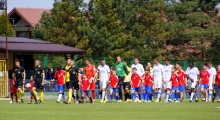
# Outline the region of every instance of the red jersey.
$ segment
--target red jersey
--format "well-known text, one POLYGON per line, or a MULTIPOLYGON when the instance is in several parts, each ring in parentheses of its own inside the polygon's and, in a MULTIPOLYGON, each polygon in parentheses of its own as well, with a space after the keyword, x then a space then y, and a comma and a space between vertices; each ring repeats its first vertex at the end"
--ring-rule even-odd
POLYGON ((82 90, 85 91, 89 90, 90 81, 87 79, 86 80, 82 80, 82 90))
POLYGON ((65 71, 61 70, 59 71, 57 71, 54 76, 55 79, 57 79, 57 85, 59 86, 64 84, 64 79, 65 71))
POLYGON ((132 88, 140 88, 140 84, 139 86, 141 78, 140 77, 137 73, 133 73, 135 74, 132 74, 131 78, 132 84, 132 88))
POLYGON ((171 78, 172 83, 172 87, 178 87, 179 86, 178 79, 178 75, 176 73, 172 73, 171 78))
POLYGON ((216 82, 218 82, 218 86, 220 86, 220 71, 218 71, 216 75, 216 82))
POLYGON ((178 81, 180 86, 185 86, 185 83, 186 75, 184 71, 178 71, 177 73, 178 81))
POLYGON ((153 78, 151 74, 147 73, 149 74, 145 74, 142 76, 144 79, 145 86, 152 86, 153 82, 153 78))
POLYGON ((202 80, 202 84, 208 84, 209 83, 209 79, 210 75, 208 71, 206 70, 202 70, 200 74, 201 80, 202 80))
POLYGON ((16 93, 16 89, 15 82, 16 80, 15 79, 11 79, 10 82, 11 87, 10 88, 10 92, 12 93, 16 93))
POLYGON ((34 83, 34 81, 30 81, 29 83, 30 85, 29 90, 30 88, 30 92, 34 92, 32 90, 34 83))
POLYGON ((91 79, 96 73, 96 69, 94 65, 88 65, 84 67, 84 71, 87 76, 88 79, 91 79))
POLYGON ((110 86, 113 88, 117 88, 118 86, 117 85, 119 81, 118 77, 115 75, 110 75, 110 86))

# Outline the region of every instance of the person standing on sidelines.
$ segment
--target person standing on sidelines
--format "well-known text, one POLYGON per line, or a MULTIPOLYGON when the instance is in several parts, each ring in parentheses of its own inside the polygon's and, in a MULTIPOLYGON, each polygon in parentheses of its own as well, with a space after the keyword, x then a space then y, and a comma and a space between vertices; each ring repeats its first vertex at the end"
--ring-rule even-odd
POLYGON ((35 63, 35 71, 34 80, 35 78, 34 84, 32 90, 34 95, 36 99, 38 104, 43 104, 44 92, 43 94, 44 84, 44 77, 45 79, 44 69, 41 65, 39 60, 36 60, 35 63), (37 95, 36 89, 39 89, 40 91, 40 100, 38 97, 38 93, 37 95))
POLYGON ((164 66, 159 63, 159 59, 157 58, 155 58, 154 61, 153 71, 154 79, 154 88, 156 93, 154 94, 157 94, 157 98, 155 102, 160 102, 160 100, 159 100, 161 95, 162 81, 164 81, 164 77, 165 79, 164 74, 165 74, 164 70, 164 66))
POLYGON ((128 72, 126 64, 123 62, 122 61, 121 56, 117 56, 117 61, 115 65, 116 73, 117 77, 118 75, 119 81, 118 85, 119 87, 119 101, 117 102, 122 102, 123 98, 124 98, 123 93, 123 83, 125 76, 125 74, 128 74, 128 72))
MULTIPOLYGON (((133 73, 133 68, 136 68, 136 72, 139 76, 139 78, 143 78, 142 77, 145 71, 144 70, 143 65, 139 63, 139 59, 136 57, 134 60, 134 65, 133 63, 131 67, 132 71, 131 69, 131 76, 133 73)), ((141 93, 142 91, 143 95, 143 100, 144 102, 145 91, 145 87, 144 83, 140 83, 140 92, 138 93, 141 93)), ((141 94, 137 95, 139 96, 139 100, 141 100, 141 94)))
POLYGON ((165 60, 164 70, 165 72, 164 78, 165 77, 163 82, 164 86, 164 89, 166 94, 166 98, 165 102, 168 102, 169 96, 170 98, 170 94, 172 87, 172 81, 170 81, 171 79, 172 71, 171 70, 173 67, 173 65, 171 65, 169 60, 167 57, 165 60))
POLYGON ((197 89, 197 84, 198 84, 197 82, 199 81, 199 77, 200 73, 197 67, 194 67, 194 63, 191 62, 189 65, 189 66, 186 71, 187 78, 189 79, 188 84, 189 89, 191 89, 190 101, 188 102, 193 102, 193 98, 195 94, 195 98, 196 100, 194 101, 198 102, 198 98, 196 94, 195 93, 197 89))
POLYGON ((16 67, 13 71, 13 73, 15 76, 16 81, 15 82, 15 86, 17 90, 17 103, 20 104, 21 102, 21 97, 23 84, 25 83, 25 78, 26 76, 24 68, 21 66, 20 67, 20 62, 21 61, 17 60, 15 62, 16 67))
POLYGON ((88 80, 89 79, 91 81, 90 85, 90 89, 92 93, 93 103, 95 101, 96 93, 95 94, 96 80, 94 78, 96 74, 96 70, 95 66, 91 64, 90 59, 86 59, 85 62, 86 66, 84 68, 84 72, 86 75, 88 80))
POLYGON ((208 88, 209 93, 207 94, 209 94, 209 98, 208 101, 211 102, 211 100, 213 97, 213 87, 215 83, 216 74, 217 74, 216 70, 213 66, 212 68, 212 65, 209 61, 207 64, 207 71, 208 71, 210 75, 209 82, 209 90, 208 88))
POLYGON ((101 103, 107 103, 107 91, 106 93, 107 84, 109 84, 110 73, 110 69, 108 65, 105 64, 105 60, 104 59, 100 59, 100 64, 97 69, 97 72, 96 77, 97 77, 99 73, 100 81, 100 88, 102 91, 102 98, 100 102, 101 103))

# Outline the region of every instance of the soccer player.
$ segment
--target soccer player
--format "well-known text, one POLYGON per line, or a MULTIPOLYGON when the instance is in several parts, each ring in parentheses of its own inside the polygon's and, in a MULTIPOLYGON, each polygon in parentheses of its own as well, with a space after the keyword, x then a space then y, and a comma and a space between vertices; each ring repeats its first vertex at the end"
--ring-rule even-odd
MULTIPOLYGON (((212 66, 212 65, 209 61, 207 64, 207 69, 210 75, 209 82, 209 91, 208 89, 209 95, 209 100, 210 102, 212 98, 215 99, 213 97, 213 87, 215 83, 216 71, 217 70, 213 67, 212 66)), ((213 99, 213 103, 214 101, 213 99)))
POLYGON ((182 66, 178 63, 176 63, 177 74, 179 86, 178 88, 180 96, 180 102, 182 102, 184 97, 183 94, 184 96, 184 92, 187 81, 186 79, 186 75, 184 71, 182 70, 182 66))
POLYGON ((141 78, 137 73, 137 68, 133 67, 135 68, 132 68, 132 73, 133 73, 131 77, 131 87, 132 85, 131 92, 131 99, 135 102, 141 102, 140 98, 139 94, 140 96, 140 90, 141 78), (135 95, 136 99, 134 101, 134 97, 135 95))
POLYGON ((171 71, 171 67, 172 69, 173 65, 171 65, 169 60, 167 57, 165 60, 164 70, 165 72, 164 78, 165 77, 163 82, 164 84, 164 89, 166 93, 166 98, 165 102, 169 102, 168 101, 169 98, 172 85, 171 80, 170 82, 172 72, 171 71))
POLYGON ((203 69, 200 74, 201 82, 202 83, 201 87, 201 91, 204 96, 205 100, 205 102, 208 102, 208 93, 209 81, 210 75, 208 71, 207 70, 207 64, 206 62, 203 66, 203 69))
MULTIPOLYGON (((81 88, 84 93, 85 93, 88 98, 89 96, 90 103, 92 103, 92 98, 89 92, 90 86, 90 80, 88 79, 87 78, 86 74, 81 75, 83 76, 81 83, 82 88, 81 88)), ((84 103, 84 99, 85 97, 83 93, 82 94, 82 103, 84 103)))
MULTIPOLYGON (((110 74, 110 70, 109 66, 105 64, 105 60, 104 59, 100 59, 100 64, 97 69, 97 74, 98 74, 99 74, 100 80, 100 87, 102 91, 102 98, 100 102, 101 103, 106 103, 107 101, 107 95, 106 91, 107 85, 109 82, 110 74)), ((98 76, 98 75, 95 75, 97 76, 98 76)))
POLYGON ((96 80, 94 78, 96 73, 96 69, 94 65, 91 64, 90 59, 86 59, 85 62, 86 66, 84 67, 84 71, 88 79, 92 81, 90 85, 90 89, 92 93, 93 103, 95 101, 96 93, 95 94, 96 80))
POLYGON ((68 70, 70 75, 70 79, 68 89, 69 87, 68 94, 68 102, 64 102, 67 104, 70 104, 71 103, 72 93, 73 95, 73 91, 75 88, 77 95, 78 93, 78 97, 81 98, 80 96, 79 87, 79 81, 81 81, 78 67, 76 67, 74 63, 76 62, 74 60, 70 60, 70 66, 71 66, 69 70, 68 70))
POLYGON ((19 104, 21 99, 22 89, 22 87, 25 82, 25 78, 26 76, 24 68, 21 66, 20 67, 20 62, 21 61, 17 60, 15 62, 16 67, 13 71, 13 74, 15 74, 16 81, 15 84, 17 91, 17 103, 19 104))
POLYGON ((162 81, 163 81, 165 77, 164 76, 165 72, 164 71, 164 66, 159 63, 159 59, 157 58, 155 58, 154 61, 153 71, 154 79, 154 85, 155 91, 157 95, 157 98, 155 102, 160 102, 160 100, 159 100, 161 95, 162 81))
POLYGON ((117 77, 118 75, 119 81, 118 85, 119 87, 119 101, 117 102, 122 102, 123 98, 124 100, 123 91, 123 83, 125 76, 126 73, 128 76, 128 72, 126 64, 123 62, 122 63, 122 59, 121 56, 117 56, 117 61, 115 65, 116 73, 117 77))
POLYGON ((130 74, 131 69, 128 65, 126 61, 125 63, 127 67, 128 75, 125 75, 124 83, 123 84, 124 92, 125 100, 126 102, 130 102, 131 101, 130 94, 131 84, 130 86, 131 78, 131 72, 130 74))
MULTIPOLYGON (((179 96, 178 95, 178 87, 179 85, 178 81, 178 77, 176 73, 176 69, 177 68, 173 67, 171 69, 172 72, 170 81, 172 82, 172 95, 170 100, 168 101, 172 102, 175 96, 176 99, 176 103, 180 102, 178 100, 179 96)), ((169 82, 168 80, 167 82, 169 82)))
POLYGON ((56 102, 59 103, 61 98, 63 99, 63 104, 65 102, 64 89, 65 80, 64 79, 65 75, 65 71, 63 71, 61 66, 58 66, 57 69, 57 71, 54 76, 54 79, 57 79, 57 82, 59 94, 58 98, 56 102))
POLYGON ((190 102, 194 102, 193 101, 194 94, 195 96, 196 102, 198 102, 198 98, 196 94, 194 93, 197 91, 194 89, 197 89, 197 84, 199 83, 197 83, 199 80, 199 73, 200 75, 198 68, 196 67, 194 67, 194 63, 191 62, 189 65, 189 66, 186 71, 187 78, 189 79, 188 84, 189 89, 191 89, 191 90, 190 102))
POLYGON ((109 87, 110 95, 110 101, 108 102, 112 103, 113 98, 113 94, 115 94, 116 101, 117 103, 119 98, 118 93, 118 84, 119 80, 117 76, 116 75, 116 71, 114 70, 112 70, 112 75, 110 77, 110 83, 109 87))
POLYGON ((147 68, 144 75, 141 77, 144 79, 145 87, 145 94, 144 98, 145 102, 151 102, 150 99, 150 94, 152 90, 153 78, 154 77, 150 74, 150 70, 151 69, 147 68))
MULTIPOLYGON (((139 59, 136 57, 134 60, 134 64, 132 64, 131 69, 135 68, 138 70, 136 71, 140 78, 142 77, 144 73, 144 69, 142 64, 139 63, 139 59)), ((145 95, 145 90, 144 83, 142 84, 141 82, 140 85, 141 91, 139 91, 143 93, 143 98, 145 95)), ((140 99, 141 101, 141 95, 139 95, 140 99)), ((133 71, 131 71, 131 74, 133 74, 133 71)))
POLYGON ((16 97, 15 102, 17 101, 17 96, 15 82, 16 84, 15 74, 12 74, 12 79, 10 81, 10 96, 11 100, 10 103, 12 104, 14 101, 13 96, 15 96, 16 97))
POLYGON ((220 102, 220 65, 218 65, 218 71, 216 75, 216 85, 218 86, 218 90, 217 91, 219 92, 217 92, 219 100, 217 101, 220 102))
POLYGON ((30 85, 29 89, 30 91, 30 99, 28 103, 28 104, 32 104, 32 100, 35 99, 35 102, 37 102, 35 97, 34 96, 33 91, 32 91, 34 83, 34 79, 32 75, 30 78, 29 86, 30 85))
MULTIPOLYGON (((70 76, 69 71, 69 70, 71 66, 70 67, 70 63, 71 59, 68 59, 67 61, 67 65, 65 67, 65 77, 66 89, 69 90, 68 86, 69 87, 70 76)), ((67 99, 67 101, 68 101, 68 100, 67 99)))
POLYGON ((37 104, 43 104, 44 94, 43 90, 44 88, 44 77, 45 79, 44 69, 41 65, 39 60, 35 60, 35 71, 34 71, 35 73, 34 78, 35 80, 34 85, 32 90, 34 95, 37 100, 37 104), (38 88, 40 92, 40 98, 39 100, 38 95, 36 91, 38 88))

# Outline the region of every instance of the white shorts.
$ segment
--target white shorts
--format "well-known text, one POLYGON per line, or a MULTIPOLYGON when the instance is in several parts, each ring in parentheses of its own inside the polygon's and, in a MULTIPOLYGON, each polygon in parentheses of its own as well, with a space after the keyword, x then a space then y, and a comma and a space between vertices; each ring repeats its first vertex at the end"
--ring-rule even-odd
POLYGON ((161 90, 162 86, 162 80, 157 80, 155 81, 154 82, 154 88, 160 88, 161 90))
POLYGON ((168 83, 164 84, 164 89, 172 89, 172 82, 170 80, 168 83))
POLYGON ((100 89, 106 89, 107 85, 106 81, 102 80, 99 81, 100 89))
POLYGON ((214 82, 209 80, 209 90, 213 90, 213 84, 212 83, 214 82))
POLYGON ((191 82, 193 81, 189 81, 188 84, 189 89, 195 88, 197 83, 197 81, 191 82))

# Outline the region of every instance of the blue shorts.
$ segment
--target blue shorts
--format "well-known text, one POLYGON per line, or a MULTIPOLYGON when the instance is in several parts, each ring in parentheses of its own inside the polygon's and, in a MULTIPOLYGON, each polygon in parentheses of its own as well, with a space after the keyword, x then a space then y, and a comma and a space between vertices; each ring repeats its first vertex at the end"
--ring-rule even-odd
POLYGON ((151 92, 152 88, 152 86, 145 86, 145 90, 148 92, 151 92))
POLYGON ((220 90, 220 86, 218 86, 218 90, 220 90))
POLYGON ((140 92, 140 88, 131 88, 131 90, 133 90, 135 92, 140 92))
POLYGON ((119 92, 118 88, 113 88, 110 86, 109 85, 109 90, 115 93, 118 93, 119 92))
POLYGON ((33 96, 34 98, 34 96, 33 92, 30 92, 30 96, 33 96))
POLYGON ((178 90, 180 91, 184 91, 185 90, 185 86, 178 86, 178 90))
POLYGON ((208 89, 209 88, 208 84, 203 84, 202 83, 201 88, 208 89))
POLYGON ((172 91, 177 91, 178 89, 178 87, 172 87, 172 91))
POLYGON ((63 85, 59 85, 61 86, 58 86, 58 91, 63 91, 64 90, 64 86, 63 85))

